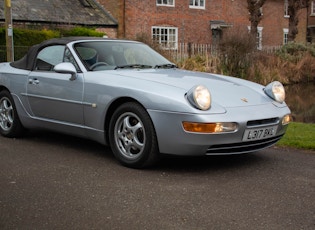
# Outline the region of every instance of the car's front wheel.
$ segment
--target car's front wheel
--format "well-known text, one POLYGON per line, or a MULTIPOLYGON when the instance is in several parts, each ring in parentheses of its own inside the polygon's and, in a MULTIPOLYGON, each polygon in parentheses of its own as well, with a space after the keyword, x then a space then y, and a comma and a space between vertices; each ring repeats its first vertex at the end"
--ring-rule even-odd
POLYGON ((24 131, 24 129, 19 119, 14 102, 14 101, 11 95, 8 91, 5 90, 0 92, 0 132, 3 136, 10 137, 17 137, 21 135, 24 131))
POLYGON ((149 115, 142 106, 134 102, 126 103, 117 108, 112 117, 110 122, 109 133, 109 139, 112 150, 115 156, 123 165, 134 168, 142 168, 155 164, 159 157, 158 145, 154 127, 149 115))

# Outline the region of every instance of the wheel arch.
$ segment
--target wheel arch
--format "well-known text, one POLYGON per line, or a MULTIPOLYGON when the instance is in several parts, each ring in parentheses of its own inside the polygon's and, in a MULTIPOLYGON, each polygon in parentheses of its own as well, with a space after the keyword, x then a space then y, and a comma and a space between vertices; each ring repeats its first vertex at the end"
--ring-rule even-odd
POLYGON ((140 105, 145 109, 145 107, 137 100, 133 98, 129 97, 120 97, 122 98, 118 98, 111 103, 107 110, 107 112, 105 116, 104 128, 105 138, 106 143, 109 143, 109 127, 110 121, 113 115, 113 114, 117 108, 121 105, 125 103, 132 102, 134 102, 140 105))
POLYGON ((160 159, 159 146, 154 123, 151 116, 143 104, 133 98, 127 97, 116 99, 110 106, 105 124, 106 128, 106 138, 116 158, 122 165, 133 168, 142 168, 152 166, 160 159), (138 124, 132 124, 134 120, 138 124))
POLYGON ((4 87, 6 86, 0 85, 0 92, 5 90, 11 93, 8 89, 9 88, 4 87))
POLYGON ((6 137, 10 137, 14 138, 15 137, 19 137, 23 135, 25 131, 25 129, 23 125, 20 120, 18 110, 17 112, 17 107, 13 97, 14 95, 5 87, 4 86, 0 86, 0 94, 1 94, 0 98, 1 102, 1 107, 2 105, 2 98, 6 98, 7 102, 4 102, 11 104, 8 106, 6 106, 4 110, 1 110, 1 116, 4 116, 5 118, 0 129, 1 129, 1 134, 6 137))

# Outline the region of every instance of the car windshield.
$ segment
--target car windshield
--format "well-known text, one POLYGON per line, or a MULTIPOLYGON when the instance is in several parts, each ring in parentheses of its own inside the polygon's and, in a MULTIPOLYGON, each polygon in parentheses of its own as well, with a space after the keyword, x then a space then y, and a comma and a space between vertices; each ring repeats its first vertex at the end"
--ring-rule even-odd
POLYGON ((74 44, 74 48, 78 55, 81 59, 83 63, 89 71, 112 70, 118 69, 135 68, 139 69, 148 68, 172 68, 177 67, 161 55, 152 49, 148 46, 142 43, 133 42, 117 41, 90 41, 88 42, 82 42, 74 44))

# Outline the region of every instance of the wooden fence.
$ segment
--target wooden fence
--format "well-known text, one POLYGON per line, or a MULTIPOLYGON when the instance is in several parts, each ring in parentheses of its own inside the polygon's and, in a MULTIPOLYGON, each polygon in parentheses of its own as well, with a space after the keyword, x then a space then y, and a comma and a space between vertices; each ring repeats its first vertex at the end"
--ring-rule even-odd
POLYGON ((202 56, 217 55, 217 50, 218 50, 216 46, 209 44, 203 44, 183 43, 179 43, 177 49, 175 49, 165 50, 163 53, 167 54, 168 57, 170 57, 174 60, 183 60, 191 57, 198 56, 202 56))
MULTIPOLYGON (((184 59, 196 56, 217 56, 219 53, 218 47, 216 45, 208 44, 203 44, 183 43, 179 43, 177 49, 167 50, 165 51, 165 55, 166 53, 168 57, 170 57, 174 60, 184 60, 184 59)), ((282 47, 280 46, 264 46, 262 50, 260 51, 264 52, 269 53, 274 53, 282 47)))

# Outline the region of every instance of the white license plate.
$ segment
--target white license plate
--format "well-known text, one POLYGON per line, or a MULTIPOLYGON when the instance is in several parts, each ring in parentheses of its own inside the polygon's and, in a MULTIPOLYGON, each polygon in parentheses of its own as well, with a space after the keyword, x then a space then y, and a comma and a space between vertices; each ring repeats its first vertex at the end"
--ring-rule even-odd
POLYGON ((245 130, 243 137, 243 141, 250 141, 264 139, 269 138, 276 135, 277 127, 278 126, 270 126, 268 127, 259 128, 253 129, 249 129, 245 130))

